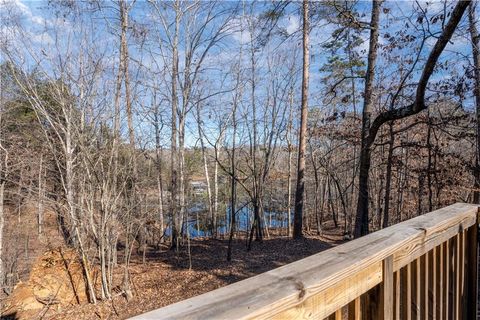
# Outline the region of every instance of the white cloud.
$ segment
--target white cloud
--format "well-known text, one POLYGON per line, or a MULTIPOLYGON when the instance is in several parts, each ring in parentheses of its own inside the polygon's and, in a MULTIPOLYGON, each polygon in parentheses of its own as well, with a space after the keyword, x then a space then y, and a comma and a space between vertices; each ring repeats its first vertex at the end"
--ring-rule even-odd
POLYGON ((16 8, 20 10, 22 12, 26 14, 31 14, 31 12, 29 8, 19 0, 0 0, 0 10, 2 10, 2 11, 7 9, 16 8))
POLYGON ((2 13, 2 17, 4 15, 10 18, 16 17, 26 19, 28 23, 37 24, 41 23, 44 19, 39 16, 34 16, 31 9, 20 0, 0 0, 0 9, 2 13))
POLYGON ((43 17, 32 15, 30 19, 30 21, 34 23, 34 24, 43 25, 45 23, 45 19, 43 17))
POLYGON ((16 19, 21 19, 25 23, 27 27, 39 28, 45 26, 54 26, 69 27, 69 23, 64 19, 47 19, 40 15, 34 13, 29 6, 28 6, 21 0, 0 0, 0 11, 2 14, 2 19, 9 19, 13 21, 16 19))
POLYGON ((249 43, 251 40, 251 36, 250 32, 249 32, 245 30, 236 32, 235 31, 232 35, 233 39, 240 43, 243 44, 249 43))
POLYGON ((233 30, 233 31, 231 35, 233 39, 237 42, 241 44, 245 44, 251 41, 252 37, 252 36, 248 29, 248 20, 246 19, 254 19, 254 17, 245 15, 246 16, 240 16, 240 15, 230 20, 229 25, 228 24, 227 28, 233 30))
POLYGON ((48 33, 44 32, 43 33, 35 34, 32 33, 31 36, 30 36, 33 42, 45 45, 49 45, 54 43, 54 41, 50 35, 48 33))
POLYGON ((299 18, 298 16, 290 15, 288 17, 288 23, 285 29, 289 35, 297 31, 300 27, 300 23, 299 18))

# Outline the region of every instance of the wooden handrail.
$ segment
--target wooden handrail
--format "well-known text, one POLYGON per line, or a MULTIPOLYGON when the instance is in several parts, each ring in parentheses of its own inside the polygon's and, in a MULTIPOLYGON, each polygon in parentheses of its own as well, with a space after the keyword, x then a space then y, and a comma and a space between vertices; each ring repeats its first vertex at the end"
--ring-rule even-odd
POLYGON ((204 294, 140 315, 132 319, 251 319, 255 318, 294 319, 342 319, 342 314, 348 313, 348 319, 410 319, 411 314, 419 319, 434 318, 452 319, 449 315, 458 315, 470 319, 476 319, 477 269, 477 250, 478 206, 469 204, 458 203, 414 218, 270 271, 204 294))

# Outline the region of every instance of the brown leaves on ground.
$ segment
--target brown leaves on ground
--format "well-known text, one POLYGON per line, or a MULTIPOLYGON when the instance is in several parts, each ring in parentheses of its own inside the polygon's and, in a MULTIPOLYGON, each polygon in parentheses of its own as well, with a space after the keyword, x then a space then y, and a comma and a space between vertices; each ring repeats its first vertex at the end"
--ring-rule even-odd
MULTIPOLYGON (((307 235, 304 240, 292 240, 286 237, 274 236, 261 242, 255 242, 250 252, 246 251, 246 243, 244 239, 234 241, 233 261, 227 263, 226 258, 228 240, 223 239, 219 240, 207 239, 191 241, 190 246, 193 267, 189 270, 188 247, 186 241, 178 252, 169 250, 165 246, 159 251, 150 248, 146 255, 146 263, 142 264, 141 254, 136 258, 131 267, 131 275, 134 298, 127 302, 119 290, 115 290, 115 296, 112 300, 99 302, 95 305, 91 304, 74 305, 47 313, 42 319, 123 319, 158 308, 195 296, 267 271, 327 249, 333 245, 342 242, 342 237, 334 229, 325 231, 324 237, 307 235)), ((114 277, 115 285, 120 285, 123 271, 120 265, 114 277)))

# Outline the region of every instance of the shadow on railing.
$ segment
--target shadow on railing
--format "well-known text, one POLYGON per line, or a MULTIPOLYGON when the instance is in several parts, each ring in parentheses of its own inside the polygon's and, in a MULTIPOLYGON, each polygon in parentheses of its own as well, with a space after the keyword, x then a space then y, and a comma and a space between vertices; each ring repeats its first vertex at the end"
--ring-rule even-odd
POLYGON ((138 316, 133 319, 250 319, 255 318, 296 319, 476 319, 477 305, 477 254, 478 206, 458 203, 395 225, 287 265, 216 290, 138 316))

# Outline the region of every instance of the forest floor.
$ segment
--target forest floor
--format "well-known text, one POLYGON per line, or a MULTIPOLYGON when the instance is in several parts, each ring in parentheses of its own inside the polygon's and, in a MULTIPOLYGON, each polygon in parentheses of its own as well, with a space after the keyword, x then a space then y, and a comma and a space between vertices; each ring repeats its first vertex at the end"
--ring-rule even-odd
MULTIPOLYGON (((134 298, 127 302, 121 294, 109 301, 101 301, 95 305, 91 304, 75 305, 54 314, 49 314, 45 319, 123 319, 171 304, 215 289, 267 271, 327 249, 344 241, 340 228, 336 228, 327 224, 322 236, 308 235, 302 240, 292 240, 284 236, 272 236, 261 243, 257 242, 253 243, 252 250, 247 253, 244 239, 235 241, 233 252, 233 258, 231 262, 226 261, 227 244, 229 240, 219 240, 207 239, 191 241, 191 250, 192 268, 189 270, 189 262, 186 245, 178 252, 168 250, 163 247, 161 251, 149 250, 144 264, 141 256, 135 257, 131 267, 131 275, 134 298)), ((118 270, 118 282, 120 282, 122 270, 118 270)))
MULTIPOLYGON (((64 307, 47 305, 39 312, 26 307, 23 314, 17 314, 20 318, 31 319, 64 319, 68 320, 95 319, 123 319, 171 304, 256 275, 319 252, 343 242, 343 227, 335 228, 332 221, 326 221, 322 235, 308 234, 301 240, 292 240, 284 235, 280 235, 276 230, 270 230, 270 236, 261 242, 253 242, 251 251, 247 251, 245 239, 240 238, 234 241, 232 262, 226 262, 228 239, 192 239, 190 245, 191 259, 191 269, 189 265, 188 247, 186 242, 178 251, 169 250, 165 244, 159 249, 148 247, 144 264, 142 253, 134 250, 130 270, 133 295, 133 299, 127 301, 120 291, 123 273, 123 268, 121 263, 114 273, 114 298, 107 301, 100 301, 96 304, 68 304, 64 307)), ((17 291, 17 302, 24 303, 27 299, 24 291, 47 285, 43 281, 45 271, 56 273, 55 269, 49 270, 44 264, 62 244, 62 238, 59 233, 54 212, 50 210, 46 213, 44 234, 40 237, 36 235, 35 208, 27 203, 17 215, 7 215, 5 235, 7 266, 12 257, 17 257, 15 263, 19 276, 16 281, 23 289, 17 291), (20 223, 23 227, 17 228, 20 223)), ((8 305, 8 297, 1 292, 0 297, 0 307, 8 305)), ((8 316, 5 312, 0 319, 16 319, 15 315, 8 316)))

